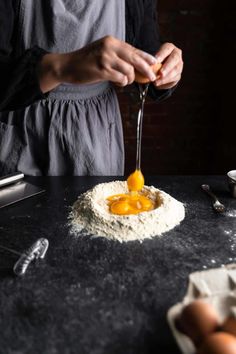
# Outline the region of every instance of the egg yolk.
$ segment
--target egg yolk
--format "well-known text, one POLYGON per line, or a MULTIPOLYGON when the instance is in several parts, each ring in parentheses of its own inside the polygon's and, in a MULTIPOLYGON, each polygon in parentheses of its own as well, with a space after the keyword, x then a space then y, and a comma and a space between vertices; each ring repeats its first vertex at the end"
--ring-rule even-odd
POLYGON ((124 215, 137 214, 141 212, 153 210, 154 208, 154 202, 145 196, 138 194, 139 193, 135 194, 129 193, 131 194, 120 194, 112 196, 107 198, 108 203, 110 212, 113 214, 120 215, 124 215))
POLYGON ((147 211, 153 210, 155 206, 153 201, 147 197, 138 193, 143 188, 144 184, 144 176, 140 170, 136 170, 128 177, 127 182, 128 188, 130 192, 129 194, 120 194, 111 196, 107 198, 109 209, 112 214, 120 215, 124 215, 137 214, 142 212, 147 211))
POLYGON ((144 177, 141 171, 141 170, 136 169, 128 178, 127 181, 128 188, 130 192, 133 191, 137 192, 141 190, 143 188, 144 184, 144 177))

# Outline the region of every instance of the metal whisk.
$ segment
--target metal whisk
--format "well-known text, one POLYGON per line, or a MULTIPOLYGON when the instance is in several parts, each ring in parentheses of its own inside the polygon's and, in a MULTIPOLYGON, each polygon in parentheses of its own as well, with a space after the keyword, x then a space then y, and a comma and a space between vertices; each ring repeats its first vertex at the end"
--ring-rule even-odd
POLYGON ((20 257, 15 264, 13 268, 14 273, 18 276, 20 276, 24 275, 28 267, 32 261, 39 258, 42 259, 44 258, 49 246, 49 241, 45 238, 40 238, 34 243, 26 250, 22 253, 19 252, 10 248, 0 245, 0 248, 4 250, 14 254, 20 256, 20 257))

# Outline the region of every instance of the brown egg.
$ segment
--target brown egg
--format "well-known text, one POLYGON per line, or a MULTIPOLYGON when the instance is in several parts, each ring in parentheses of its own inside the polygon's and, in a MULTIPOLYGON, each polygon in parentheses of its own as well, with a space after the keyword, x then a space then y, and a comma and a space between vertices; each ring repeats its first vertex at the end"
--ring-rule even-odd
POLYGON ((201 346, 197 354, 236 354, 236 338, 233 336, 227 333, 222 332, 218 332, 212 334, 207 337, 201 346))
POLYGON ((221 327, 221 329, 224 333, 225 332, 229 333, 235 336, 236 338, 236 318, 232 316, 231 316, 227 318, 221 327))
POLYGON ((191 303, 185 307, 176 322, 177 329, 187 335, 194 343, 197 347, 202 342, 203 338, 217 330, 219 326, 219 320, 218 315, 212 305, 202 300, 196 300, 191 303))
MULTIPOLYGON (((149 79, 139 72, 137 71, 135 71, 135 81, 142 84, 149 83, 150 81, 149 79)), ((156 63, 153 65, 151 65, 151 67, 154 73, 157 75, 157 74, 161 68, 162 66, 162 64, 160 63, 156 63)))

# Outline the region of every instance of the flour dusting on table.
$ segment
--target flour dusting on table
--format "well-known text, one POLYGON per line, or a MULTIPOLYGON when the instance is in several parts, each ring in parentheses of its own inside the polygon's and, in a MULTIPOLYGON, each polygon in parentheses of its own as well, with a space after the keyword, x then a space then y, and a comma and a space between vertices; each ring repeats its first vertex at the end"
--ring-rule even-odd
POLYGON ((73 234, 80 235, 85 234, 89 235, 102 236, 108 239, 117 240, 121 242, 125 242, 135 240, 142 240, 146 238, 151 238, 155 236, 159 236, 165 232, 170 230, 180 223, 184 219, 185 211, 183 204, 164 192, 152 186, 144 186, 142 192, 154 201, 157 206, 154 210, 133 215, 125 215, 123 216, 111 214, 107 203, 106 198, 112 195, 118 194, 127 193, 127 183, 119 180, 114 182, 98 184, 90 190, 78 197, 78 200, 74 204, 70 216, 71 230, 73 234))

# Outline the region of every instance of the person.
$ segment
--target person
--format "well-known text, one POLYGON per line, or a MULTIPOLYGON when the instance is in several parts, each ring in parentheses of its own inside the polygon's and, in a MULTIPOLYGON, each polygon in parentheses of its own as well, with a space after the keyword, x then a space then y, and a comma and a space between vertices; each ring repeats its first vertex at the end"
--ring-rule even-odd
POLYGON ((125 86, 133 83, 136 69, 152 81, 148 94, 158 102, 170 96, 180 79, 183 67, 183 63, 181 50, 171 43, 161 44, 157 25, 156 0, 46 0, 1 0, 0 5, 0 134, 0 175, 8 174, 18 170, 27 175, 124 175, 124 151, 122 125, 118 102, 114 86, 125 86), (159 79, 154 75, 149 66, 156 61, 160 61, 163 65, 159 79))

